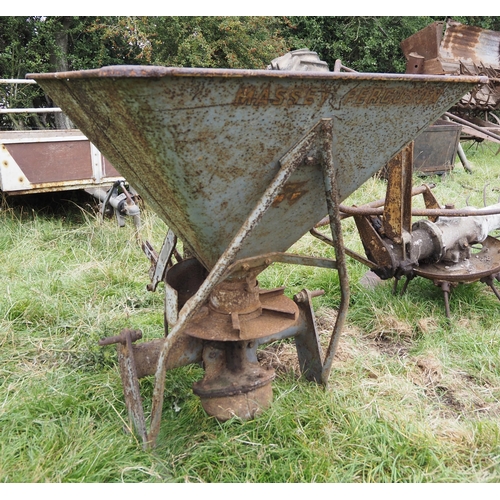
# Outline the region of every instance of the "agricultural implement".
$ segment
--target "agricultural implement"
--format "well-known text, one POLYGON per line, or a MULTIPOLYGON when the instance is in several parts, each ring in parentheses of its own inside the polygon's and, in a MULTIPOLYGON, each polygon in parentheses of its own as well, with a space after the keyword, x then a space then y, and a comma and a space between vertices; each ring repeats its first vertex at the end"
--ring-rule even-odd
POLYGON ((388 197, 383 208, 360 207, 371 212, 356 219, 361 231, 367 233, 367 264, 385 277, 412 273, 422 249, 431 260, 435 250, 444 253, 438 230, 423 223, 411 232, 411 186, 408 151, 413 139, 476 85, 487 81, 486 77, 370 74, 330 72, 320 67, 309 71, 237 70, 120 66, 73 72, 31 75, 96 146, 112 161, 170 228, 158 253, 146 242, 143 248, 152 261, 150 291, 165 283, 165 336, 152 341, 134 344, 142 337, 139 330, 128 329, 101 341, 101 345, 116 343, 127 409, 131 420, 145 447, 154 446, 160 429, 166 372, 176 367, 202 362, 206 375, 192 387, 207 413, 221 420, 253 417, 271 404, 274 372, 258 365, 257 347, 282 339, 294 337, 301 370, 306 379, 326 385, 350 300, 341 222, 345 210, 340 203, 387 163, 393 164, 388 197), (328 268, 339 274, 340 294, 337 318, 324 353, 319 341, 311 298, 320 292, 304 289, 291 300, 282 289, 261 289, 256 276, 275 262, 328 268), (335 259, 287 253, 289 248, 328 214, 328 243, 334 247, 335 259), (155 375, 150 425, 148 430, 139 387, 139 377, 155 375), (384 214, 384 237, 372 216, 373 209, 384 214), (181 238, 185 254, 182 258, 176 249, 177 237, 181 238), (383 238, 391 238, 395 248, 390 249, 383 238))
MULTIPOLYGON (((434 22, 401 42, 401 48, 407 61, 406 73, 418 74, 483 75, 488 77, 488 82, 471 89, 444 115, 447 119, 461 125, 464 137, 480 141, 486 140, 500 144, 500 118, 494 113, 500 111, 500 32, 493 31, 448 20, 447 22, 434 22)), ((462 151, 459 151, 465 168, 467 163, 462 151)))

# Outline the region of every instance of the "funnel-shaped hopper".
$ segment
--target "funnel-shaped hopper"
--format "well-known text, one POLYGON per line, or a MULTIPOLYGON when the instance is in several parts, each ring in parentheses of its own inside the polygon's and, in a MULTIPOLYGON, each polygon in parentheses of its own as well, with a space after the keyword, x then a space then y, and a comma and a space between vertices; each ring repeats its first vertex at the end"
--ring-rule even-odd
MULTIPOLYGON (((337 73, 294 73, 271 71, 187 69, 137 66, 117 66, 88 71, 31 75, 71 119, 127 179, 158 214, 189 246, 208 269, 212 268, 255 206, 280 167, 280 158, 295 145, 323 118, 331 118, 333 123, 333 154, 340 202, 387 163, 389 159, 480 81, 481 77, 466 77, 337 73)), ((310 159, 296 170, 238 253, 237 259, 286 250, 327 213, 322 172, 312 150, 305 153, 310 159)))

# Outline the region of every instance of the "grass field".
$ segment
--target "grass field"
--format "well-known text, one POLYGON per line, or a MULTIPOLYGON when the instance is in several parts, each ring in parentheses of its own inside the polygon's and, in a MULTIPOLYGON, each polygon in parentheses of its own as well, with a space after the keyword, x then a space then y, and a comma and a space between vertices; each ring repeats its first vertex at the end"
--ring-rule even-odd
MULTIPOLYGON (((123 327, 142 328, 146 340, 163 335, 163 289, 147 293, 149 263, 137 244, 131 222, 120 230, 113 219, 100 223, 93 201, 73 193, 3 201, 0 218, 0 481, 5 482, 411 482, 500 482, 500 303, 486 285, 478 283, 458 287, 451 296, 451 322, 445 319, 442 293, 432 282, 419 278, 412 281, 405 296, 392 295, 392 281, 368 290, 359 283, 367 268, 350 259, 351 305, 327 390, 299 378, 293 341, 285 341, 267 347, 261 356, 277 370, 272 407, 253 421, 231 420, 222 424, 205 414, 190 386, 202 376, 202 368, 193 365, 168 372, 161 430, 155 450, 144 452, 134 436, 126 432, 127 418, 114 347, 97 347, 99 338, 118 334, 123 327)), ((500 156, 493 147, 483 144, 466 150, 475 172, 468 175, 459 163, 449 175, 424 180, 437 183, 434 191, 440 203, 455 203, 456 207, 497 203, 500 187, 500 156)), ((328 341, 339 299, 338 277, 329 270, 275 264, 259 277, 261 287, 285 286, 289 297, 303 288, 323 288, 326 295, 313 299, 323 341, 328 341)), ((147 209, 143 211, 142 237, 159 249, 167 228, 147 209)), ((385 183, 372 178, 345 203, 361 204, 384 196, 385 183)), ((291 250, 310 255, 333 256, 331 249, 307 235, 291 250)), ((344 222, 347 247, 361 252, 361 246, 351 219, 344 222)), ((151 398, 154 379, 141 379, 141 390, 147 406, 151 398)))

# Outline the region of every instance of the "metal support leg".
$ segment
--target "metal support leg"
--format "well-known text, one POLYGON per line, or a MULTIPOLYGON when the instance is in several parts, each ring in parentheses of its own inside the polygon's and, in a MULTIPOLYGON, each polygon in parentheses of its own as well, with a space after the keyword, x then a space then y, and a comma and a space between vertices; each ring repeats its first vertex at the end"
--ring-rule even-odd
POLYGON ((305 289, 295 295, 294 300, 297 304, 301 313, 304 317, 306 327, 303 332, 295 336, 295 341, 301 373, 307 380, 322 383, 321 379, 323 368, 322 361, 323 357, 316 326, 314 312, 311 299, 316 296, 324 294, 324 290, 309 291, 305 289))
POLYGON ((115 343, 117 344, 117 350, 125 401, 130 421, 136 432, 142 440, 144 449, 147 447, 147 440, 146 427, 136 367, 133 351, 132 343, 142 338, 142 332, 139 330, 134 330, 124 329, 119 336, 106 338, 100 341, 98 345, 109 345, 115 343))
POLYGON ((399 283, 400 278, 399 276, 395 276, 394 279, 392 291, 393 295, 396 295, 399 283))
POLYGON ((491 275, 486 277, 486 278, 481 279, 481 281, 487 284, 492 290, 496 297, 500 300, 500 294, 499 292, 494 285, 494 281, 495 277, 498 281, 498 275, 494 274, 496 275, 491 275))
POLYGON ((142 246, 143 251, 150 260, 152 264, 151 272, 151 282, 147 287, 149 291, 155 291, 159 282, 161 282, 164 278, 168 267, 171 266, 171 259, 173 254, 174 254, 177 241, 177 237, 170 228, 166 236, 159 255, 155 252, 147 240, 142 246))
POLYGON ((451 285, 450 283, 445 281, 446 282, 441 282, 439 285, 443 291, 445 307, 445 313, 447 318, 450 319, 451 316, 450 313, 449 297, 451 292, 451 285))
POLYGON ((410 282, 413 278, 411 276, 407 275, 406 278, 406 280, 400 293, 401 296, 403 296, 406 292, 408 286, 410 282))
POLYGON ((322 383, 326 386, 330 375, 332 364, 342 329, 346 319, 349 302, 350 293, 341 225, 339 210, 338 191, 336 180, 336 171, 334 165, 332 148, 333 142, 333 127, 331 119, 322 119, 323 145, 322 143, 323 166, 325 190, 330 226, 335 252, 340 283, 341 299, 336 320, 324 360, 322 372, 322 383))

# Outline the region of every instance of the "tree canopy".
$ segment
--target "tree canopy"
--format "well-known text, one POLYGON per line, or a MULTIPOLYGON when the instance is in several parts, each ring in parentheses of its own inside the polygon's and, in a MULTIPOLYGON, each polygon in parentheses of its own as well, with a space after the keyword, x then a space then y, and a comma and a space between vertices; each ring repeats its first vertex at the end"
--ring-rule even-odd
MULTIPOLYGON (((336 58, 357 71, 378 72, 405 72, 405 60, 399 45, 401 41, 436 20, 445 20, 437 17, 343 16, 334 17, 316 16, 275 17, 265 16, 172 16, 168 17, 112 16, 13 16, 0 18, 0 78, 19 79, 31 72, 44 72, 86 69, 118 64, 146 64, 172 66, 222 68, 265 68, 271 60, 291 50, 306 47, 317 52, 332 70, 336 58)), ((54 104, 35 86, 3 85, 0 89, 0 107, 49 107, 54 104)), ((0 128, 14 128, 54 126, 54 121, 37 116, 10 118, 0 114, 0 128)), ((462 23, 500 31, 500 19, 496 17, 454 17, 462 23)))

